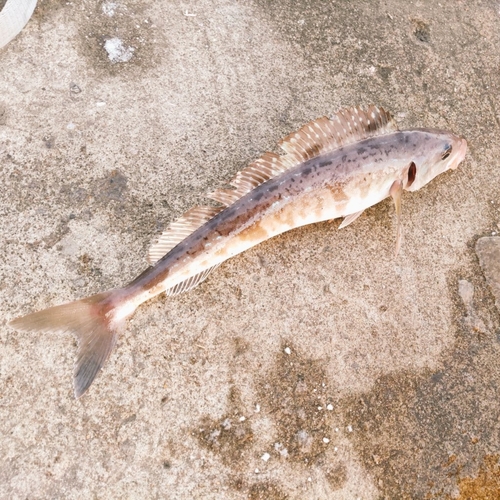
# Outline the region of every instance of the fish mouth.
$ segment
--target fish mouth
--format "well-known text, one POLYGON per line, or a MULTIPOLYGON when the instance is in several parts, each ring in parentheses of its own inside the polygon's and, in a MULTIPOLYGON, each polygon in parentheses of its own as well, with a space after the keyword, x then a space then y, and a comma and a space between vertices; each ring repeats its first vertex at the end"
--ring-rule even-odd
POLYGON ((460 144, 458 146, 458 150, 455 154, 455 156, 450 164, 449 168, 455 170, 458 166, 463 160, 466 154, 467 150, 467 143, 466 139, 462 137, 458 137, 456 141, 460 144))

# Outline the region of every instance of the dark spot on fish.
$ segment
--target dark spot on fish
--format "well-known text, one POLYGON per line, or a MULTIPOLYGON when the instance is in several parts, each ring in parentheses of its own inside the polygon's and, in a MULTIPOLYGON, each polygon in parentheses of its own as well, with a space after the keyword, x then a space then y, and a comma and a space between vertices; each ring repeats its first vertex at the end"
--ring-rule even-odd
POLYGON ((269 192, 273 192, 277 190, 279 186, 277 184, 270 186, 268 189, 269 192))
POLYGON ((332 164, 331 163, 330 161, 323 161, 319 163, 319 168, 323 168, 328 166, 332 164))
POLYGON ((357 153, 360 155, 363 155, 361 154, 365 153, 366 149, 364 147, 360 147, 357 149, 357 153))
POLYGON ((366 160, 368 157, 368 155, 365 155, 361 158, 364 160, 366 160))
POLYGON ((310 168, 312 167, 306 167, 306 168, 302 170, 301 174, 302 176, 306 176, 310 174, 312 169, 310 168))
POLYGON ((343 155, 342 158, 342 163, 345 163, 347 159, 347 155, 343 155))
POLYGON ((255 192, 254 199, 254 200, 258 202, 263 196, 264 194, 265 193, 261 191, 256 193, 255 192))

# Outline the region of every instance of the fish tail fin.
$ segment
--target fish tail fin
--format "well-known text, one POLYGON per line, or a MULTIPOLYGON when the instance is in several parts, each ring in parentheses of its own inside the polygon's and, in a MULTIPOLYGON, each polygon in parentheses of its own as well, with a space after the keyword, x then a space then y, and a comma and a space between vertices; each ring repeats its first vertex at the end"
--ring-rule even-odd
POLYGON ((48 331, 71 332, 77 337, 79 345, 74 371, 74 390, 77 399, 85 393, 108 358, 116 343, 119 331, 123 324, 123 320, 116 319, 117 300, 115 299, 117 290, 112 290, 69 303, 53 307, 15 319, 9 323, 13 328, 24 331, 48 331))

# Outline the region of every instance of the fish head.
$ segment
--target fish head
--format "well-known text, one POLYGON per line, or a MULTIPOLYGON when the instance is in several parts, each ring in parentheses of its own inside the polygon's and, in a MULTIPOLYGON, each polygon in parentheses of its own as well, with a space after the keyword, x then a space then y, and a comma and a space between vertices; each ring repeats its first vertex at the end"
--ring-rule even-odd
POLYGON ((446 131, 429 129, 418 129, 420 146, 418 149, 420 152, 418 156, 414 158, 409 170, 408 179, 405 190, 410 191, 415 191, 424 186, 438 175, 450 169, 456 169, 463 160, 466 154, 467 148, 467 141, 462 137, 446 131))

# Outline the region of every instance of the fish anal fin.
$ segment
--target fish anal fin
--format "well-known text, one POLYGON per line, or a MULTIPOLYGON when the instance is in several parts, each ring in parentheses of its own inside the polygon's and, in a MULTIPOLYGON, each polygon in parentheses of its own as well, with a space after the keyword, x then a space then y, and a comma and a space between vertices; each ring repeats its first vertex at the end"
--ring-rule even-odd
POLYGON ((189 278, 184 281, 179 283, 165 292, 167 296, 174 296, 183 293, 187 292, 193 289, 205 280, 209 275, 213 271, 221 264, 217 264, 189 278))
POLYGON ((390 189, 390 194, 394 202, 396 214, 397 226, 396 246, 395 251, 395 255, 397 256, 400 250, 402 238, 401 210, 401 201, 403 190, 403 182, 400 180, 395 180, 390 189))
POLYGON ((341 229, 346 227, 357 219, 364 211, 365 210, 361 210, 361 211, 348 215, 344 218, 338 229, 341 229))
POLYGON ((179 243, 197 229, 203 225, 216 215, 223 209, 222 207, 198 206, 189 210, 182 216, 174 222, 169 225, 159 238, 158 241, 151 246, 148 252, 148 262, 153 265, 179 243))

